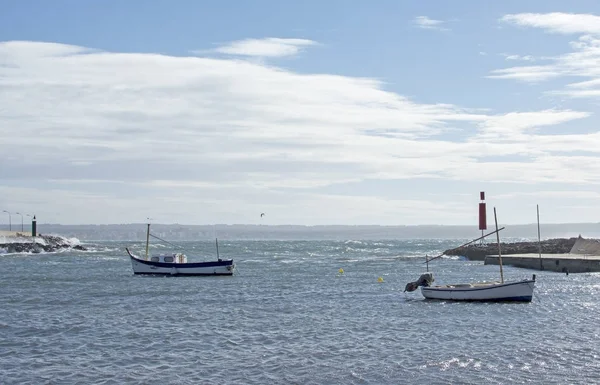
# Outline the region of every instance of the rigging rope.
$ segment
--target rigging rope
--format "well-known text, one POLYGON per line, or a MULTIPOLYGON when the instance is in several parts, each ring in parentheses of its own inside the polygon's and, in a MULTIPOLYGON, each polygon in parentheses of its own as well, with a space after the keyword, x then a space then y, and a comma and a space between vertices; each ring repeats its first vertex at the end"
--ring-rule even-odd
POLYGON ((150 233, 149 235, 154 238, 155 238, 172 246, 180 249, 188 253, 192 253, 191 252, 183 247, 172 243, 161 238, 150 233))

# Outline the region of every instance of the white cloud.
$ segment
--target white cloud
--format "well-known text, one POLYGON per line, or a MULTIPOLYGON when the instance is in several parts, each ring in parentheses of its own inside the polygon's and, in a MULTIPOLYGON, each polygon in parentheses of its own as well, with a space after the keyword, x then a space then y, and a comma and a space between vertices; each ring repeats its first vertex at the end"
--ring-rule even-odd
POLYGON ((588 14, 576 14, 555 12, 546 14, 534 13, 508 14, 502 17, 500 21, 527 27, 532 27, 545 29, 550 32, 565 34, 600 34, 600 16, 588 14))
POLYGON ((519 136, 531 133, 531 130, 538 130, 545 126, 551 126, 575 120, 589 117, 592 114, 585 112, 562 110, 543 110, 545 111, 520 113, 515 112, 491 117, 481 124, 482 129, 481 134, 485 139, 514 140, 519 136))
POLYGON ((419 28, 426 29, 445 31, 449 29, 444 27, 445 22, 444 21, 432 19, 426 16, 417 16, 413 21, 419 28))
POLYGON ((263 38, 265 39, 247 39, 231 42, 225 45, 220 46, 214 50, 216 52, 231 55, 270 57, 280 57, 297 55, 303 48, 318 44, 314 41, 305 39, 263 38))
POLYGON ((596 79, 595 79, 587 81, 569 84, 568 87, 573 88, 581 89, 584 88, 590 88, 598 86, 600 86, 600 78, 596 79))
POLYGON ((568 90, 552 91, 548 92, 549 94, 556 95, 560 95, 567 96, 571 98, 589 98, 600 97, 600 89, 594 89, 590 90, 568 90))
POLYGON ((514 54, 510 55, 506 54, 503 54, 506 60, 523 61, 534 61, 536 60, 533 56, 529 55, 523 55, 525 56, 514 54))
POLYGON ((503 194, 499 194, 494 197, 497 199, 512 199, 520 197, 552 198, 555 198, 563 200, 568 198, 569 199, 589 199, 600 200, 600 193, 593 191, 569 190, 556 190, 552 191, 546 190, 530 192, 515 192, 503 194))
MULTIPOLYGON (((242 60, 107 52, 59 44, 30 42, 0 42, 0 136, 4 139, 0 163, 0 207, 39 213, 63 212, 61 221, 106 223, 139 221, 149 216, 163 222, 247 222, 260 210, 275 209, 279 223, 402 223, 433 223, 438 219, 420 218, 414 206, 433 205, 433 201, 410 196, 410 188, 402 197, 386 198, 379 192, 324 192, 347 182, 365 189, 377 181, 428 178, 439 181, 438 189, 453 181, 472 183, 503 181, 515 182, 600 183, 599 167, 580 168, 580 161, 592 162, 593 156, 574 158, 572 151, 600 152, 600 135, 549 135, 540 131, 546 127, 589 117, 585 111, 549 110, 495 114, 447 104, 423 104, 383 89, 381 83, 373 79, 324 74, 301 74, 242 60), (492 161, 487 157, 505 157, 504 162, 492 161)), ((438 218, 451 224, 457 213, 454 208, 438 218)), ((452 207, 463 208, 461 201, 453 201, 452 207)))
MULTIPOLYGON (((501 21, 529 27, 542 28, 550 32, 569 34, 579 33, 584 34, 570 44, 573 52, 567 53, 551 58, 549 64, 541 66, 520 66, 494 70, 487 77, 501 79, 513 79, 528 82, 538 82, 561 77, 581 77, 590 79, 569 85, 566 89, 551 91, 551 93, 573 97, 595 97, 600 96, 600 89, 588 89, 600 84, 600 68, 598 64, 600 60, 600 16, 585 14, 548 13, 550 14, 521 14, 507 15, 500 19, 501 21), (584 90, 576 88, 589 88, 584 90)), ((516 60, 527 56, 515 56, 516 60)), ((512 55, 506 58, 511 59, 512 55)))
POLYGON ((505 79, 514 79, 529 82, 533 82, 542 81, 561 76, 561 70, 551 65, 545 66, 522 66, 496 70, 492 71, 488 78, 505 79))

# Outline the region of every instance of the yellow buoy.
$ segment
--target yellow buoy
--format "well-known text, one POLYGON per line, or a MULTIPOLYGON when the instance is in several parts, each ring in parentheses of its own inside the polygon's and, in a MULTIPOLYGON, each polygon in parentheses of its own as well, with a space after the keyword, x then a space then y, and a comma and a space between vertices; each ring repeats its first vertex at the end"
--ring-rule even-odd
POLYGON ((378 277, 378 282, 381 282, 379 283, 384 282, 383 278, 382 277, 378 277))
POLYGON ((343 268, 340 268, 338 271, 339 274, 344 274, 344 272, 343 268))

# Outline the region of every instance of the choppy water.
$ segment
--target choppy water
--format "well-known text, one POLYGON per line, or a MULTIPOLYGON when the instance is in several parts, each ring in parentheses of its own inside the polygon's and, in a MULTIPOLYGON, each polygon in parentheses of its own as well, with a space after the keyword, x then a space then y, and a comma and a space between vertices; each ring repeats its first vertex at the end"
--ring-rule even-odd
MULTIPOLYGON (((400 384, 409 383, 458 384, 531 383, 550 384, 597 383, 600 378, 599 275, 537 272, 536 298, 529 304, 489 304, 424 301, 419 292, 403 294, 404 285, 424 272, 423 257, 457 245, 455 241, 280 241, 220 241, 221 256, 235 258, 239 274, 233 277, 134 277, 122 243, 99 243, 94 252, 70 252, 51 255, 0 255, 0 384, 400 384)), ((498 267, 444 257, 431 265, 437 284, 498 279, 498 267)), ((212 243, 184 243, 187 250, 214 254, 212 243)), ((531 276, 532 271, 505 267, 505 277, 519 279, 531 276)))

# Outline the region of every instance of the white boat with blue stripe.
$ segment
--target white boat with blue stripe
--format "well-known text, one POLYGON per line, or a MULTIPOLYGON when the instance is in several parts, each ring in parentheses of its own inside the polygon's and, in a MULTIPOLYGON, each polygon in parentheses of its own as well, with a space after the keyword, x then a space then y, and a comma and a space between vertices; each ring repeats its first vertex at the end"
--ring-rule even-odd
POLYGON ((174 253, 153 255, 149 256, 149 237, 151 236, 164 242, 168 242, 155 236, 150 233, 150 225, 148 224, 146 247, 146 253, 144 257, 135 255, 127 247, 126 249, 131 261, 134 274, 139 275, 160 275, 183 276, 230 276, 234 274, 235 265, 232 259, 220 259, 218 252, 218 241, 216 242, 217 248, 217 261, 193 262, 188 262, 186 254, 180 253, 174 253))
POLYGON ((496 209, 494 207, 494 215, 496 230, 488 234, 459 246, 458 248, 462 247, 477 241, 495 233, 498 244, 498 252, 500 271, 500 281, 441 285, 432 286, 434 279, 432 274, 429 270, 429 262, 435 259, 442 257, 443 253, 435 257, 430 259, 426 255, 427 272, 421 275, 418 280, 407 284, 404 291, 412 292, 421 286, 421 294, 427 299, 457 301, 478 301, 501 302, 505 301, 516 302, 530 302, 532 301, 536 278, 535 274, 529 279, 525 279, 518 281, 505 282, 503 271, 499 233, 504 227, 498 229, 496 213, 496 209))
POLYGON ((462 284, 435 286, 421 286, 421 294, 427 299, 462 301, 480 301, 501 302, 505 301, 528 302, 532 301, 535 284, 535 274, 531 279, 526 279, 521 281, 509 282, 489 282, 462 284))

